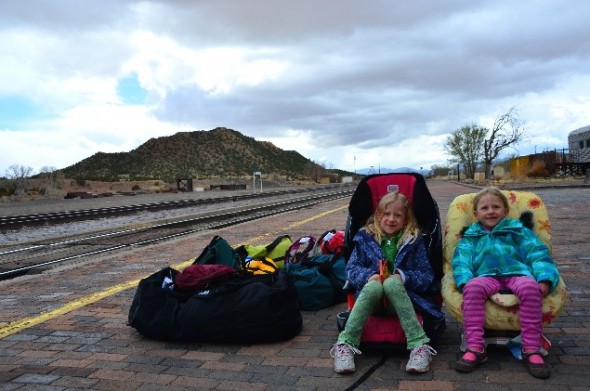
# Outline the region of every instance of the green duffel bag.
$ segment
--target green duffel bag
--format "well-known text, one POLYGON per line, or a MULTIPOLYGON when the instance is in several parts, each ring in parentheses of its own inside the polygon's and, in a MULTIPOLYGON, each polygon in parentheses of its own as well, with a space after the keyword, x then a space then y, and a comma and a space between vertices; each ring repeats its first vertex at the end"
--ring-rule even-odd
POLYGON ((205 247, 201 253, 192 264, 211 264, 226 265, 240 271, 242 267, 240 256, 236 250, 224 239, 216 234, 209 244, 205 247))
POLYGON ((297 263, 287 263, 286 268, 287 274, 291 280, 298 294, 301 310, 313 311, 323 309, 345 301, 346 295, 343 288, 346 281, 346 264, 344 256, 337 254, 318 254, 306 258, 297 263))

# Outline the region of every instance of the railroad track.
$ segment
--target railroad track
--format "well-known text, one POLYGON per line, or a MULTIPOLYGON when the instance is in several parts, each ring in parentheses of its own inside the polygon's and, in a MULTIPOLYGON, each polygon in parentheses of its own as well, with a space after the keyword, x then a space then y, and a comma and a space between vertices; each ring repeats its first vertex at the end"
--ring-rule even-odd
POLYGON ((304 194, 298 197, 293 197, 257 206, 236 208, 229 210, 223 210, 205 215, 188 217, 175 221, 141 228, 123 229, 85 235, 75 238, 52 241, 44 241, 0 249, 0 279, 6 279, 29 273, 38 273, 56 265, 79 261, 109 252, 119 251, 137 246, 147 245, 156 243, 205 230, 216 229, 308 207, 317 204, 351 196, 355 188, 351 187, 344 187, 332 191, 315 194, 304 194))
POLYGON ((136 204, 112 207, 87 209, 50 213, 33 214, 29 215, 0 216, 0 233, 5 233, 12 230, 48 225, 62 224, 77 221, 90 220, 99 218, 123 216, 137 213, 205 206, 213 204, 251 200, 258 200, 268 198, 294 195, 305 193, 331 191, 340 188, 347 188, 350 186, 336 185, 329 185, 327 186, 308 188, 296 188, 285 190, 280 190, 261 193, 251 193, 218 197, 208 197, 140 204, 136 204))

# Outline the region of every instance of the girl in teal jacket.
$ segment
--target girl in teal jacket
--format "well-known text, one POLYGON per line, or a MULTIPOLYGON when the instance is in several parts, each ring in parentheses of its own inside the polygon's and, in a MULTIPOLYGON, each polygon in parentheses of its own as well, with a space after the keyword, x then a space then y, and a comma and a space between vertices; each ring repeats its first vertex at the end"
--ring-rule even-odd
POLYGON ((487 298, 503 289, 510 289, 519 299, 521 333, 523 348, 523 361, 531 374, 536 377, 545 378, 550 377, 550 370, 540 353, 542 329, 542 298, 555 289, 559 280, 559 274, 547 248, 534 232, 517 220, 507 217, 509 206, 508 200, 498 188, 488 187, 481 190, 474 198, 474 215, 478 221, 468 228, 459 242, 452 261, 452 265, 456 286, 463 294, 463 308, 464 326, 467 348, 465 353, 457 363, 456 369, 461 372, 471 372, 480 364, 486 361, 484 334, 485 313, 484 306, 487 298))

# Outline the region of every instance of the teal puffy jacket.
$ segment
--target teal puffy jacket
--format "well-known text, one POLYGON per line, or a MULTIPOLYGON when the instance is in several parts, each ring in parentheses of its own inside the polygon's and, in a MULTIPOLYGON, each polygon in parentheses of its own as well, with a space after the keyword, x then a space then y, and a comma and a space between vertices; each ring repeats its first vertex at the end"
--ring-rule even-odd
POLYGON ((522 275, 534 278, 537 282, 548 281, 551 285, 550 291, 554 290, 559 281, 559 273, 555 264, 549 254, 549 249, 537 236, 533 231, 526 227, 518 220, 506 217, 491 231, 485 231, 479 222, 474 223, 466 230, 455 251, 452 262, 455 283, 460 292, 470 279, 481 276, 492 276, 505 277, 522 275))

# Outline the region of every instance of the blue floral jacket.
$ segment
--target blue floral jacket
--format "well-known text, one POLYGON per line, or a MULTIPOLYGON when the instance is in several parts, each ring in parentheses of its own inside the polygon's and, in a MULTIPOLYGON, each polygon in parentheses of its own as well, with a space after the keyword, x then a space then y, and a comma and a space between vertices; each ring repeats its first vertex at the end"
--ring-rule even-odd
MULTIPOLYGON (((436 319, 442 319, 444 315, 437 304, 428 296, 438 284, 434 280, 434 273, 429 260, 423 238, 419 236, 414 242, 407 241, 400 246, 394 264, 395 269, 400 271, 404 278, 404 285, 415 308, 419 311, 436 319)), ((385 259, 385 255, 372 233, 363 228, 358 231, 353 240, 354 246, 346 267, 347 277, 349 282, 358 294, 372 275, 379 273, 379 260, 385 259)))

